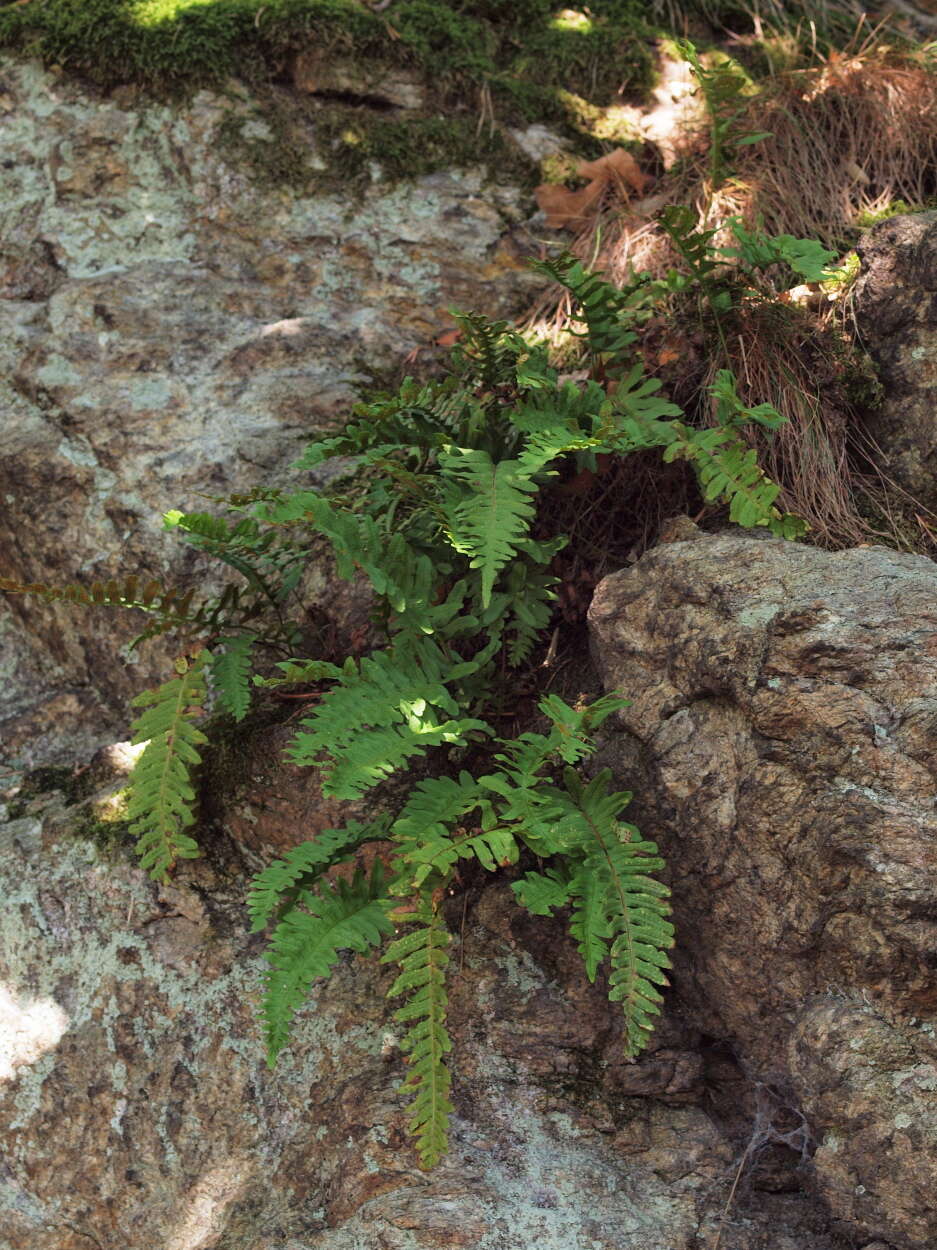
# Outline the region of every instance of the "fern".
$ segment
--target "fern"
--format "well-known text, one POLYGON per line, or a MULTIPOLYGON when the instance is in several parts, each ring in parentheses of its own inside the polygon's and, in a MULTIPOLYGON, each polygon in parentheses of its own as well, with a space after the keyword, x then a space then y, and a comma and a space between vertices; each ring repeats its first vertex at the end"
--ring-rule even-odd
POLYGON ((502 461, 495 464, 486 451, 454 448, 440 458, 452 484, 446 499, 446 520, 448 537, 457 551, 470 557, 470 567, 481 569, 482 607, 488 607, 497 573, 508 563, 517 547, 527 535, 535 510, 533 498, 538 488, 520 461, 502 461))
POLYGON ((221 649, 214 653, 211 663, 212 682, 222 708, 234 717, 235 721, 241 721, 248 711, 251 697, 251 651, 257 640, 257 636, 250 633, 221 638, 217 644, 221 649))
MULTIPOLYGON (((565 910, 590 981, 606 970, 610 998, 622 1005, 628 1054, 644 1046, 660 1004, 673 934, 657 848, 619 818, 630 795, 611 791, 608 773, 582 778, 600 725, 626 703, 616 694, 572 706, 553 693, 540 697, 538 729, 500 740, 489 723, 515 693, 529 691, 535 656, 554 622, 554 558, 568 540, 550 531, 551 508, 539 508, 542 489, 554 478, 649 448, 692 465, 707 499, 727 503, 732 520, 794 537, 804 525, 776 508, 778 493, 742 436, 752 424, 772 431, 782 419, 770 405, 743 403, 731 372, 719 371, 711 388, 716 426, 697 430, 635 359, 636 330, 662 302, 695 285, 716 314, 732 305, 732 291, 719 275, 733 259, 753 273, 779 262, 805 276, 821 262, 818 252, 784 236, 768 241, 737 228, 735 257, 687 210, 674 208, 662 218, 688 272, 656 282, 639 273, 620 291, 567 254, 539 267, 565 285, 596 376, 580 385, 560 382, 546 355, 504 322, 463 314, 450 378, 421 385, 408 378, 396 392, 356 406, 344 429, 312 444, 297 467, 305 470, 329 462, 336 471, 329 491, 263 489, 227 500, 225 514, 168 512, 165 525, 238 574, 217 597, 204 600, 133 580, 58 588, 6 579, 0 589, 63 600, 143 609, 151 619, 144 636, 176 628, 198 641, 198 658, 157 690, 140 695, 134 741, 148 740, 132 777, 131 818, 144 866, 164 881, 178 860, 196 854, 194 781, 205 736, 197 725, 210 685, 219 708, 241 721, 255 692, 314 686, 289 756, 319 771, 324 794, 350 800, 419 762, 422 775, 387 816, 326 830, 269 865, 253 882, 247 902, 253 932, 270 927, 263 1015, 269 1062, 274 1063, 314 982, 328 975, 345 950, 363 953, 392 938, 383 958, 399 967, 389 996, 404 998, 395 1018, 407 1027, 409 1118, 423 1167, 435 1165, 445 1149, 451 1104, 445 980, 451 942, 440 907, 468 860, 490 872, 512 868, 528 853, 541 860, 535 872, 515 869, 514 896, 535 916, 565 910), (288 606, 313 542, 330 545, 341 578, 366 577, 376 601, 373 623, 382 643, 364 657, 305 656, 288 606), (332 881, 328 873, 377 840, 385 844, 389 865, 332 881), (251 673, 258 655, 264 655, 263 675, 251 673)), ((721 133, 724 153, 741 141, 734 120, 721 133)))
POLYGON ((478 669, 481 660, 457 663, 429 637, 402 638, 394 647, 358 661, 346 660, 339 682, 323 696, 296 736, 289 753, 296 763, 320 763, 326 770, 323 791, 339 798, 352 798, 383 779, 409 759, 443 743, 463 743, 468 732, 488 729, 484 721, 460 715, 461 706, 450 686, 478 669))
POLYGON ((726 182, 731 173, 731 159, 738 149, 770 137, 770 132, 753 132, 744 130, 740 124, 747 111, 745 97, 750 88, 750 80, 738 63, 727 58, 717 59, 714 64, 708 67, 702 63, 695 47, 688 39, 676 40, 678 51, 690 67, 703 98, 710 123, 710 181, 712 190, 716 190, 726 182))
POLYGON ((512 891, 519 902, 532 914, 542 916, 552 916, 554 910, 567 904, 571 895, 569 874, 560 869, 549 869, 546 874, 531 871, 526 873, 519 881, 512 883, 512 891))
POLYGON ((410 1120, 409 1127, 416 1140, 421 1166, 432 1168, 447 1150, 448 1119, 454 1110, 449 1095, 452 1080, 444 1059, 451 1049, 451 1041, 446 1026, 447 995, 445 981, 451 939, 433 902, 421 896, 412 911, 398 911, 395 918, 412 923, 415 927, 391 944, 382 961, 396 963, 401 971, 388 992, 388 997, 406 996, 406 1002, 395 1014, 396 1021, 409 1025, 401 1046, 408 1056, 409 1072, 402 1089, 414 1096, 409 1107, 410 1120))
POLYGON ((314 981, 329 974, 343 949, 362 953, 376 945, 392 930, 380 861, 376 862, 369 879, 359 869, 351 882, 340 880, 334 885, 323 884, 312 890, 303 890, 285 912, 273 932, 266 956, 271 967, 265 978, 265 996, 263 1010, 269 1065, 274 1066, 277 1057, 288 1041, 292 1018, 302 1006, 314 981))
POLYGON ((273 917, 292 906, 301 891, 309 888, 330 867, 348 860, 363 843, 383 837, 386 830, 385 823, 377 820, 367 824, 352 821, 340 829, 326 829, 317 834, 315 841, 303 843, 291 849, 283 859, 274 861, 251 882, 247 903, 253 933, 265 928, 273 917))
POLYGON ((720 249, 722 254, 736 259, 753 269, 760 270, 779 263, 785 264, 795 273, 807 282, 818 283, 828 280, 831 276, 830 266, 836 258, 836 253, 826 249, 816 240, 800 239, 785 234, 771 237, 749 231, 740 219, 733 219, 728 223, 737 242, 737 247, 720 249))
POLYGON ((570 883, 570 892, 577 901, 571 929, 577 939, 591 981, 600 964, 609 961, 610 1000, 622 1003, 625 1020, 627 1054, 634 1056, 644 1047, 663 999, 658 988, 667 985, 666 971, 670 962, 666 952, 674 943, 674 931, 669 919, 668 889, 648 874, 665 866, 653 842, 640 840, 634 827, 618 823, 618 815, 632 795, 609 791, 610 773, 607 769, 585 786, 572 769, 565 770, 568 813, 579 835, 580 864, 570 883))
POLYGON ((194 824, 195 794, 191 776, 201 759, 197 749, 208 740, 193 722, 201 713, 206 692, 204 671, 207 657, 203 652, 192 664, 177 661, 177 676, 154 690, 144 691, 133 700, 133 706, 144 709, 134 723, 132 742, 147 744, 131 772, 128 817, 131 832, 138 836, 137 849, 143 867, 157 880, 166 881, 178 859, 197 857, 198 846, 186 831, 194 824))
POLYGON ((208 604, 196 602, 194 588, 183 591, 166 587, 154 580, 142 582, 137 577, 130 577, 121 582, 113 579, 103 582, 96 581, 87 586, 76 584, 54 586, 44 583, 25 583, 12 578, 0 577, 0 590, 10 594, 22 594, 40 598, 47 602, 63 601, 85 606, 109 606, 138 610, 153 615, 157 620, 133 643, 177 627, 201 624, 208 618, 208 604))
POLYGON ((586 269, 574 256, 567 252, 555 259, 537 262, 532 267, 564 286, 575 300, 573 316, 584 328, 571 331, 585 340, 594 361, 618 367, 628 358, 628 350, 637 339, 634 327, 650 315, 650 280, 648 275, 638 275, 629 287, 622 289, 614 287, 597 274, 586 269))

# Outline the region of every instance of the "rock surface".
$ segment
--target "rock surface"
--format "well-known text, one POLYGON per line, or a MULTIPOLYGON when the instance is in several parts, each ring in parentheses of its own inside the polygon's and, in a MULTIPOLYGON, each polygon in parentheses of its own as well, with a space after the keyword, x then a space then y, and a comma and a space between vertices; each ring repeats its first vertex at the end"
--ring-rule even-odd
POLYGON ((884 400, 871 419, 870 430, 881 451, 883 469, 925 506, 937 512, 937 428, 933 419, 937 397, 937 211, 892 217, 880 223, 863 236, 857 248, 863 268, 855 287, 854 304, 855 322, 862 342, 874 360, 884 389, 884 400))
POLYGON ((792 1091, 819 1144, 815 1162, 816 1185, 849 1230, 912 1250, 937 1245, 937 1213, 932 1180, 937 1171, 937 813, 937 571, 932 561, 875 547, 830 553, 776 540, 727 535, 661 546, 599 586, 591 612, 595 652, 605 683, 633 700, 605 754, 636 792, 635 819, 669 856, 678 933, 675 979, 680 1006, 705 1034, 729 1042, 752 1077, 792 1091))
MULTIPOLYGON (((694 1032, 669 1018, 640 1063, 623 1063, 617 1014, 585 979, 572 943, 551 923, 519 913, 505 884, 475 894, 449 919, 460 940, 455 952, 451 1015, 456 1073, 452 1155, 430 1175, 417 1171, 396 1086, 403 1069, 385 993, 389 974, 373 962, 345 962, 298 1020, 294 1043, 271 1075, 264 1066, 256 1014, 261 939, 245 935, 242 866, 220 853, 188 865, 172 888, 156 888, 118 852, 107 858, 75 833, 77 810, 54 792, 34 797, 16 819, 0 825, 0 884, 5 902, 0 919, 0 1015, 5 1066, 0 1073, 0 1246, 5 1250, 334 1250, 441 1248, 571 1250, 694 1250, 714 1238, 734 1169, 734 1149, 702 1108, 702 1066, 694 1032)), ((722 1231, 725 1250, 835 1250, 821 1214, 801 1193, 766 1194, 748 1211, 743 1203, 722 1231)))
MULTIPOLYGON (((525 196, 515 185, 484 186, 482 172, 453 170, 401 185, 315 195, 259 185, 246 173, 225 136, 276 152, 277 138, 259 118, 256 103, 235 83, 226 95, 202 92, 187 106, 146 105, 118 92, 105 97, 30 64, 0 62, 0 127, 5 163, 0 199, 0 499, 0 575, 58 584, 133 573, 184 580, 194 567, 175 539, 161 532, 160 515, 170 507, 205 508, 204 496, 248 489, 283 472, 307 440, 347 410, 363 383, 403 369, 408 352, 431 345, 453 305, 498 315, 522 308, 533 279, 523 268, 525 196)), ((0 737, 8 754, 31 763, 63 758, 125 733, 127 698, 163 671, 159 649, 132 669, 118 655, 139 628, 108 609, 86 614, 18 600, 0 605, 0 737)), ((309 161, 322 163, 311 132, 309 161)))

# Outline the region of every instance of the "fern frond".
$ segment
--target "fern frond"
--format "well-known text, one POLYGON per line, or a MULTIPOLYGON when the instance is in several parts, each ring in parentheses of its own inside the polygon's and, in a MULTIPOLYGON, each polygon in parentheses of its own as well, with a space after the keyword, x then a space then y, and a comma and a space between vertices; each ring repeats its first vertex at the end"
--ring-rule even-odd
POLYGON ((819 241, 810 239, 800 239, 790 235, 767 236, 760 232, 749 232, 740 218, 735 218, 728 223, 739 246, 735 248, 721 248, 722 254, 741 261, 751 268, 761 269, 777 263, 784 263, 795 273, 806 281, 816 283, 828 280, 831 275, 831 266, 837 257, 836 253, 823 247, 819 241))
POLYGON ((213 654, 211 664, 212 683, 222 708, 240 722, 249 710, 251 695, 251 651, 257 639, 257 634, 246 633, 219 639, 218 646, 222 649, 213 654))
POLYGON ((580 862, 578 871, 574 872, 569 883, 569 894, 573 901, 573 909, 569 929, 577 943, 577 948, 583 959, 589 980, 594 983, 598 969, 608 956, 610 941, 613 935, 609 913, 608 898, 608 884, 603 875, 595 873, 593 863, 588 858, 580 862))
POLYGON ((315 839, 291 848, 283 858, 274 861, 254 878, 250 886, 247 901, 248 913, 251 919, 251 933, 264 929, 274 914, 293 905, 299 892, 310 887, 323 873, 336 864, 347 861, 362 844, 386 836, 387 822, 376 820, 365 824, 353 820, 340 829, 326 829, 317 834, 315 839))
POLYGON ((178 675, 156 689, 144 691, 132 701, 133 706, 144 709, 134 723, 132 742, 147 744, 131 772, 128 816, 130 831, 138 836, 137 849, 143 867, 157 880, 166 881, 177 860, 198 856, 197 844, 186 832, 194 823, 195 793, 190 776, 201 761, 197 748, 208 741, 193 721, 204 712, 206 652, 189 665, 177 661, 178 675))
POLYGON ((139 610, 159 616, 167 629, 202 619, 199 604, 193 609, 194 591, 190 589, 184 592, 169 588, 154 580, 142 582, 137 577, 130 577, 121 582, 113 579, 103 582, 96 581, 87 586, 76 584, 55 586, 44 583, 26 583, 0 576, 0 591, 37 597, 49 602, 62 601, 89 606, 105 605, 139 610))
POLYGON ((665 866, 653 842, 641 840, 635 827, 619 823, 618 814, 632 796, 609 791, 610 772, 606 769, 585 787, 572 769, 565 770, 568 818, 578 835, 580 859, 569 889, 576 900, 572 928, 592 980, 600 963, 609 958, 609 999, 620 1002, 624 1010, 627 1054, 636 1055, 646 1043, 663 999, 657 987, 668 984, 665 971, 670 965, 666 951, 674 945, 674 931, 669 919, 668 888, 647 874, 665 866))
POLYGON ((463 333, 452 352, 455 366, 469 382, 474 382, 477 387, 490 391, 517 382, 517 362, 519 357, 529 357, 532 350, 515 330, 505 321, 490 321, 478 313, 453 313, 463 333))
POLYGON ((388 991, 388 997, 407 996, 405 1004, 394 1014, 396 1021, 410 1025, 401 1045, 409 1057, 409 1072, 400 1089, 414 1096, 407 1110, 410 1116, 410 1132, 416 1137, 421 1166, 427 1169, 433 1167, 447 1150, 448 1119, 454 1109, 450 1100, 451 1079, 444 1057, 452 1048, 446 1025, 447 995, 445 980, 451 939, 439 913, 429 900, 420 897, 417 908, 401 917, 417 926, 390 945, 381 962, 398 964, 400 973, 388 991))
POLYGON ((470 833, 461 828, 450 833, 445 831, 430 841, 413 846, 405 856, 406 870, 413 888, 419 889, 428 881, 445 879, 460 859, 476 859, 486 870, 491 872, 517 862, 519 855, 519 848, 511 830, 499 826, 470 833))
POLYGON ((314 981, 329 974, 343 949, 362 953, 379 944, 394 928, 387 915, 388 904, 380 861, 377 861, 369 879, 359 869, 351 882, 340 880, 333 886, 320 883, 316 890, 302 890, 296 901, 284 914, 272 934, 266 957, 271 967, 265 978, 264 1023, 269 1065, 273 1067, 279 1054, 287 1043, 293 1017, 303 1004, 314 981))
POLYGON ((507 601, 503 628, 507 643, 507 663, 514 669, 527 660, 543 637, 555 610, 556 593, 553 588, 559 579, 533 567, 526 561, 514 560, 503 583, 507 601))
POLYGON ((574 317, 585 325, 584 330, 572 332, 585 339, 593 356, 610 363, 620 361, 637 338, 633 325, 641 317, 643 301, 634 298, 644 279, 623 290, 606 281, 598 274, 585 268, 571 253, 566 252, 556 259, 533 262, 532 268, 546 274, 565 287, 575 299, 574 317))
POLYGON ((289 756, 298 764, 322 763, 328 770, 323 792, 342 798, 354 797, 390 774, 406 760, 442 743, 464 742, 466 733, 488 727, 476 718, 460 716, 460 704, 448 686, 476 671, 484 660, 483 654, 472 661, 457 662, 432 639, 419 635, 402 637, 393 647, 357 661, 349 658, 342 669, 340 681, 322 697, 295 737, 289 756))
POLYGON ((401 533, 388 535, 371 516, 356 516, 349 511, 334 508, 329 501, 312 491, 303 491, 276 501, 258 505, 258 515, 272 524, 283 525, 301 522, 317 528, 329 541, 335 554, 337 575, 347 580, 353 578, 358 568, 365 574, 379 595, 385 596, 393 610, 404 619, 410 614, 421 620, 439 572, 430 559, 412 547, 401 533))
POLYGON ((532 473, 516 460, 494 462, 486 451, 452 447, 440 455, 440 464, 448 479, 444 499, 447 535, 454 548, 470 558, 470 567, 480 569, 482 605, 488 607, 495 579, 527 534, 535 513, 533 498, 538 488, 532 479, 532 473))
POLYGON ((732 430, 718 427, 702 430, 694 430, 681 426, 675 439, 669 444, 664 453, 665 462, 683 458, 691 463, 698 477, 705 500, 721 498, 729 503, 731 520, 744 527, 764 526, 780 536, 789 538, 799 536, 807 531, 807 523, 789 514, 783 514, 773 505, 781 488, 768 478, 758 463, 757 452, 739 439, 732 430))
POLYGON ((424 779, 415 785, 392 827, 392 837, 400 846, 404 855, 411 849, 445 834, 448 828, 484 802, 484 794, 475 778, 463 770, 458 778, 446 777, 424 779))
POLYGON ((264 678, 258 675, 253 676, 253 686, 275 689, 285 685, 309 684, 325 680, 333 680, 341 677, 342 669, 328 661, 299 659, 278 662, 275 666, 281 671, 281 676, 264 678))
POLYGON ((565 867, 549 868, 545 874, 532 871, 525 873, 521 879, 511 884, 511 888, 516 898, 532 915, 552 916, 554 910, 565 905, 569 901, 571 894, 570 874, 565 867))
MULTIPOLYGON (((474 718, 462 717, 437 723, 430 713, 421 717, 411 717, 407 724, 397 725, 384 729, 363 729, 333 762, 327 763, 323 783, 323 793, 341 799, 357 799, 366 790, 386 780, 413 758, 424 755, 432 748, 447 745, 465 745, 467 734, 474 730, 488 731, 486 723, 474 718)), ((301 764, 308 762, 300 753, 291 757, 301 764)))

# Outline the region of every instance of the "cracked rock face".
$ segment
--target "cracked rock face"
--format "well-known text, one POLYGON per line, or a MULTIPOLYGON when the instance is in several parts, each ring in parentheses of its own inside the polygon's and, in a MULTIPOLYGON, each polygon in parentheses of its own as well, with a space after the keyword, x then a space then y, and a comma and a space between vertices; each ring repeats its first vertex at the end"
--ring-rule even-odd
POLYGON ((937 212, 930 211, 886 219, 863 236, 857 248, 863 269, 855 287, 854 314, 861 341, 875 362, 884 390, 883 404, 870 418, 870 431, 880 447, 885 471, 925 506, 937 511, 937 430, 934 419, 937 396, 937 212))
MULTIPOLYGON (((9 1250, 272 1250, 434 1250, 438 1248, 571 1250, 691 1250, 715 1236, 734 1169, 735 1150, 703 1109, 701 1066, 694 1033, 668 1018, 647 1055, 636 1063, 623 1062, 619 1014, 585 978, 572 943, 557 925, 519 912, 506 885, 494 885, 448 919, 457 938, 451 998, 456 1113, 451 1156, 430 1175, 417 1170, 397 1085, 405 1071, 385 993, 392 975, 374 961, 344 961, 298 1019, 293 1042, 272 1074, 265 1067, 257 1016, 261 940, 245 933, 242 878, 236 863, 209 859, 188 863, 172 887, 157 888, 119 854, 108 860, 74 834, 74 813, 55 792, 32 800, 26 813, 0 826, 0 884, 5 902, 0 919, 0 1136, 0 1247, 9 1250)), ((722 1236, 726 1250, 835 1250, 821 1215, 801 1194, 768 1194, 748 1213, 738 1208, 722 1236)))
MULTIPOLYGON (((514 185, 484 187, 480 172, 455 170, 396 187, 375 185, 365 194, 315 196, 258 187, 225 157, 224 127, 257 128, 254 103, 235 83, 227 96, 202 92, 186 107, 146 106, 99 95, 27 63, 0 63, 0 131, 5 159, 0 194, 0 500, 0 575, 59 584, 135 574, 185 582, 195 565, 160 527, 166 509, 204 510, 206 496, 246 490, 284 474, 305 443, 347 411, 363 383, 401 366, 409 351, 430 345, 452 306, 482 309, 493 317, 521 309, 534 281, 522 264, 525 195, 514 185)), ((0 732, 8 758, 28 764, 62 759, 124 734, 127 698, 165 671, 159 647, 130 669, 118 651, 140 627, 107 609, 88 614, 17 600, 0 604, 0 732)))
POLYGON ((817 1187, 849 1230, 919 1250, 937 1243, 937 1213, 932 1182, 937 1170, 937 829, 937 571, 932 561, 875 547, 832 553, 781 542, 731 534, 662 546, 600 585, 591 612, 594 649, 606 686, 633 699, 605 753, 636 793, 634 818, 669 857, 678 939, 674 979, 680 1003, 703 1033, 730 1041, 751 1073, 791 1089, 820 1143, 814 1163, 817 1187))

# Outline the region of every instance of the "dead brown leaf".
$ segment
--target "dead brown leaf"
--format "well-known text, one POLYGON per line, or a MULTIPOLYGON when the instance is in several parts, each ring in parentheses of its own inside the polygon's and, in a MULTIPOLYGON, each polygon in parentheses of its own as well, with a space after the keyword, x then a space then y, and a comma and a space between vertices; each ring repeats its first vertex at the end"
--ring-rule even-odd
POLYGON ((605 178, 610 181, 619 180, 640 195, 642 194, 650 178, 641 171, 633 155, 621 147, 591 162, 581 162, 578 167, 579 176, 592 179, 605 178))
POLYGON ((548 227, 578 229, 585 225, 598 209, 608 187, 613 185, 627 201, 628 195, 627 187, 641 196, 649 180, 642 172, 633 156, 624 149, 618 148, 592 162, 581 161, 577 168, 578 176, 590 179, 587 185, 574 191, 561 184, 546 183, 536 187, 534 194, 540 209, 546 214, 548 227))

